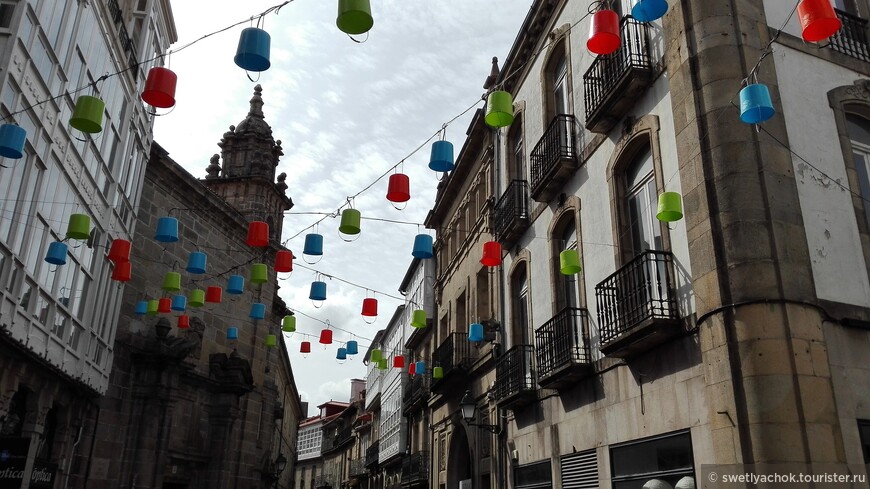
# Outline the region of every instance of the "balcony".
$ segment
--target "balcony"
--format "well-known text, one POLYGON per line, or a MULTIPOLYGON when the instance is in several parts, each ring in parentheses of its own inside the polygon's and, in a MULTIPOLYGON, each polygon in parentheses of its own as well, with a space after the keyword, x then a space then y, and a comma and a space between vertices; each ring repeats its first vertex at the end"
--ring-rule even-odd
POLYGON ((494 386, 494 396, 499 408, 510 409, 521 407, 535 400, 537 391, 535 374, 532 368, 535 348, 531 345, 518 345, 508 351, 496 361, 496 380, 494 386))
POLYGON ((584 95, 586 114, 586 128, 595 133, 606 133, 631 110, 635 102, 651 83, 653 72, 647 39, 648 29, 647 25, 625 16, 621 23, 621 48, 609 55, 598 56, 584 75, 584 95))
POLYGON ((324 473, 315 476, 313 480, 315 489, 331 489, 336 487, 333 481, 333 475, 328 473, 324 473))
POLYGON ((592 371, 592 361, 590 351, 589 342, 588 310, 579 308, 565 308, 550 320, 535 331, 536 345, 535 353, 539 378, 538 383, 541 387, 558 389, 573 385, 578 380, 589 375, 592 371))
POLYGON ((365 465, 365 458, 357 458, 350 461, 349 468, 349 476, 358 478, 368 476, 368 471, 365 465))
POLYGON ((428 486, 428 465, 429 461, 428 452, 423 451, 411 454, 403 460, 402 471, 402 487, 409 488, 422 488, 428 486))
POLYGON ((117 0, 108 0, 109 13, 112 19, 118 26, 118 32, 121 45, 128 56, 128 68, 124 71, 129 71, 135 83, 138 76, 139 64, 135 52, 135 46, 133 40, 130 39, 128 32, 123 22, 123 14, 118 4, 117 0))
POLYGON ((443 370, 443 379, 432 379, 431 389, 433 393, 444 389, 449 379, 459 374, 468 372, 479 356, 477 348, 473 347, 472 343, 468 341, 466 333, 455 332, 450 334, 444 342, 432 354, 433 368, 440 366, 443 370))
POLYGON ((493 213, 493 224, 496 238, 505 248, 514 243, 530 225, 529 186, 526 180, 513 180, 496 204, 493 213))
POLYGON ((410 381, 403 394, 403 414, 407 415, 412 412, 416 412, 424 407, 430 395, 430 375, 415 375, 410 381))
POLYGON ((840 30, 833 36, 830 39, 829 47, 835 51, 842 53, 866 62, 870 62, 870 43, 868 43, 867 27, 868 21, 835 8, 836 13, 842 24, 840 30))
POLYGON ((364 466, 369 469, 373 469, 377 468, 378 464, 379 456, 379 441, 374 441, 366 450, 364 466))
POLYGON ((647 250, 636 257, 596 286, 596 293, 600 339, 600 349, 605 355, 624 358, 645 351, 682 333, 677 306, 673 275, 673 257, 670 252, 647 250))
POLYGON ((321 446, 321 453, 326 453, 341 448, 354 440, 354 432, 351 426, 347 426, 336 431, 324 433, 321 446))
POLYGON ((531 197, 537 201, 546 202, 551 200, 580 166, 578 155, 579 150, 575 133, 576 121, 574 115, 562 114, 554 118, 530 154, 531 197))

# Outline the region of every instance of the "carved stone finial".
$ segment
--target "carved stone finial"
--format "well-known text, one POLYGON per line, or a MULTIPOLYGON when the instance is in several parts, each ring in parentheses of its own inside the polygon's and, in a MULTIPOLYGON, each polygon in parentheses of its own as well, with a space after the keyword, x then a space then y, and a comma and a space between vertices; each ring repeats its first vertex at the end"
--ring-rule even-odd
POLYGON ((498 58, 493 56, 490 75, 486 79, 483 88, 487 90, 494 86, 500 72, 498 65, 498 58))
POLYGON ((209 166, 206 169, 207 174, 206 179, 213 179, 218 178, 221 170, 221 166, 219 164, 219 154, 215 154, 211 157, 209 166))

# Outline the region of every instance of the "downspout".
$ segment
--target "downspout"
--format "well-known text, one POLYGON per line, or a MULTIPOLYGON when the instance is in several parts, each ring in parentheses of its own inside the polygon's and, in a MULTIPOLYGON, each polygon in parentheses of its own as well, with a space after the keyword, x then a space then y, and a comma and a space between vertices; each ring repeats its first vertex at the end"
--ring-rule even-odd
POLYGON ((94 457, 94 448, 96 444, 96 440, 97 432, 100 420, 101 408, 97 403, 97 413, 92 434, 92 443, 89 452, 89 454, 85 471, 84 483, 83 483, 82 487, 88 487, 88 484, 91 467, 91 463, 94 457))
MULTIPOLYGON (((497 448, 496 487, 507 487, 507 480, 506 473, 507 467, 505 462, 507 453, 506 445, 507 439, 507 425, 497 405, 495 410, 499 432, 497 436, 497 448)), ((498 279, 497 290, 499 306, 498 336, 500 341, 494 344, 494 361, 497 362, 500 355, 506 349, 504 344, 506 340, 505 327, 506 307, 504 262, 498 266, 498 279)), ((495 129, 494 164, 493 177, 495 181, 493 188, 498 191, 493 195, 501 195, 500 187, 501 179, 501 167, 499 163, 501 154, 501 130, 495 129)))
POLYGON ((69 487, 70 471, 72 461, 75 456, 76 450, 81 440, 81 436, 84 426, 80 425, 76 436, 68 462, 67 462, 65 471, 66 479, 64 485, 65 489, 69 487))

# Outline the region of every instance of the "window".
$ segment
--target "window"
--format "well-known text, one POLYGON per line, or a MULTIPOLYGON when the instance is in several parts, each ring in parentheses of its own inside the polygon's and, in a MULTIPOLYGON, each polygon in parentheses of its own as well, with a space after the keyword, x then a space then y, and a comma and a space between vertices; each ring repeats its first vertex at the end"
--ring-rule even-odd
POLYGON ((14 13, 15 3, 11 2, 2 2, 0 5, 0 29, 9 29, 11 25, 12 18, 14 13))
POLYGON ((527 170, 524 148, 524 143, 523 126, 521 118, 517 116, 510 128, 508 136, 508 156, 510 160, 508 171, 510 180, 526 180, 528 177, 528 168, 527 170))
POLYGON ((660 226, 655 217, 657 206, 657 193, 653 167, 653 159, 651 150, 648 143, 637 155, 625 172, 626 179, 625 200, 627 213, 626 218, 629 230, 631 255, 636 255, 647 250, 662 250, 662 239, 660 226))
POLYGON ((641 489, 649 480, 658 479, 665 481, 672 487, 683 477, 694 477, 694 470, 691 440, 688 432, 664 435, 654 439, 615 446, 610 450, 612 483, 613 489, 641 489))
POLYGON ((870 228, 870 120, 854 114, 846 114, 846 120, 847 130, 851 143, 852 155, 858 179, 858 190, 863 200, 864 218, 869 230, 870 228))
POLYGON ((514 480, 516 489, 537 489, 552 488, 552 476, 550 459, 542 461, 515 467, 514 480))
POLYGON ((860 16, 860 12, 858 8, 857 0, 835 0, 834 4, 836 8, 847 13, 851 14, 855 16, 860 16))
POLYGON ((578 275, 574 274, 566 275, 561 273, 560 268, 560 263, 558 259, 560 252, 568 250, 578 250, 576 227, 574 221, 574 213, 571 212, 561 225, 561 231, 557 233, 554 241, 557 247, 555 255, 553 275, 557 284, 557 289, 556 293, 557 301, 557 311, 567 308, 574 308, 579 307, 579 290, 577 281, 578 275))
POLYGON ((861 442, 864 461, 865 464, 870 464, 870 421, 866 420, 859 420, 858 423, 859 433, 861 442))
POLYGON ((522 263, 513 274, 512 279, 512 301, 513 306, 512 315, 512 337, 515 344, 531 344, 529 332, 530 309, 529 302, 529 284, 526 263, 522 263))

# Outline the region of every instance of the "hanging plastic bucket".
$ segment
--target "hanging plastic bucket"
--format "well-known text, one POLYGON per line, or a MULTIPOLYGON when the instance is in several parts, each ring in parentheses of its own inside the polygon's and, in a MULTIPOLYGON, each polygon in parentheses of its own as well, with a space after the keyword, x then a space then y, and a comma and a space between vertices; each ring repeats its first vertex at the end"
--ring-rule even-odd
POLYGON ((267 70, 270 66, 270 35, 265 31, 261 29, 253 27, 249 27, 242 30, 239 41, 234 61, 237 66, 248 71, 259 72, 267 70))
POLYGON ((277 346, 277 336, 273 334, 267 334, 264 343, 267 348, 273 348, 277 346))
POLYGON ((296 316, 285 316, 282 321, 282 332, 296 332, 296 316))
POLYGON ((338 229, 340 233, 347 235, 358 235, 361 230, 360 225, 361 215, 360 210, 349 208, 342 211, 340 225, 338 229))
POLYGON ((45 261, 54 265, 65 265, 67 261, 67 257, 68 247, 65 243, 57 241, 50 243, 47 253, 45 257, 45 261))
POLYGON ((155 316, 158 312, 159 306, 159 301, 157 300, 151 300, 147 301, 147 314, 151 316, 155 316))
POLYGON ((250 282, 254 284, 260 284, 268 282, 268 268, 266 264, 262 263, 255 263, 251 265, 250 274, 250 282))
POLYGON ((220 303, 222 300, 222 288, 217 286, 208 286, 206 292, 205 301, 209 303, 220 303))
POLYGON ((306 354, 311 352, 311 345, 309 341, 302 341, 300 345, 300 353, 306 354))
POLYGON ((313 301, 322 301, 326 300, 326 283, 322 281, 315 281, 311 283, 309 299, 313 301))
POLYGON ((382 370, 386 370, 388 367, 386 358, 381 358, 378 362, 378 369, 382 370))
POLYGON ((342 32, 352 35, 362 34, 368 32, 373 26, 373 19, 369 0, 338 0, 338 13, 336 21, 336 25, 342 32))
POLYGON ((246 241, 246 245, 253 247, 265 247, 269 246, 269 228, 268 223, 261 221, 251 221, 249 225, 246 241))
POLYGON ((187 315, 179 315, 177 325, 179 329, 189 329, 190 325, 190 317, 187 315))
POLYGON ((231 275, 228 280, 228 284, 226 289, 228 294, 238 295, 244 293, 244 277, 240 275, 231 275))
POLYGON ((181 290, 181 277, 180 273, 176 272, 167 272, 164 277, 162 288, 165 291, 169 292, 173 292, 181 290))
POLYGON ((207 256, 204 252, 196 251, 190 253, 187 264, 186 269, 189 273, 196 274, 202 274, 206 273, 207 256))
POLYGON ((499 242, 495 241, 489 241, 483 244, 483 253, 480 261, 484 266, 491 267, 495 267, 500 265, 502 261, 501 258, 501 246, 499 242))
POLYGON ((143 300, 136 302, 135 309, 135 314, 140 315, 145 315, 148 311, 148 301, 143 300))
POLYGON ((484 326, 480 323, 472 323, 469 328, 468 339, 471 342, 478 342, 483 341, 484 337, 484 326))
POLYGON ((171 300, 171 310, 181 312, 185 311, 187 306, 187 297, 183 295, 178 294, 173 296, 171 300))
POLYGON ((668 9, 668 4, 666 0, 639 0, 632 9, 631 16, 636 20, 640 22, 652 22, 664 16, 668 9))
POLYGON ((319 343, 324 344, 331 344, 332 342, 333 335, 332 330, 326 329, 325 329, 321 331, 321 332, 319 340, 319 343))
POLYGON ((86 214, 71 214, 69 218, 66 237, 70 239, 83 240, 89 239, 90 233, 90 216, 86 214))
POLYGON ((347 354, 350 355, 357 355, 358 353, 358 342, 355 340, 351 340, 346 343, 347 354))
POLYGON ((378 314, 378 304, 377 299, 373 298, 364 298, 362 304, 361 315, 365 317, 376 317, 378 314))
POLYGON ((314 233, 310 233, 306 235, 304 243, 303 254, 308 255, 315 256, 319 256, 323 254, 323 236, 320 234, 314 233))
POLYGON ((416 363, 414 362, 409 362, 408 369, 408 374, 412 376, 416 374, 416 363))
POLYGON ((83 95, 78 98, 72 115, 69 122, 72 127, 84 133, 98 133, 102 131, 102 124, 105 107, 105 103, 100 98, 87 95, 83 95))
POLYGON ((370 360, 372 362, 379 362, 382 358, 382 351, 379 349, 373 349, 372 351, 371 349, 370 360))
POLYGON ((178 241, 178 220, 173 217, 160 217, 158 220, 157 230, 155 236, 155 240, 162 242, 174 242, 178 241))
POLYGON ((680 220, 683 216, 681 196, 678 192, 664 192, 658 196, 658 200, 657 219, 664 222, 672 222, 680 220))
POLYGON ((607 55, 612 53, 619 49, 621 42, 620 38, 619 19, 619 15, 613 10, 605 9, 598 11, 593 15, 589 37, 587 41, 587 49, 591 52, 597 55, 607 55))
POLYGON ((163 67, 154 67, 149 70, 144 89, 141 95, 142 100, 149 105, 159 108, 169 108, 174 106, 176 102, 175 96, 177 81, 177 75, 172 71, 163 67))
POLYGON ((337 349, 336 358, 338 360, 342 360, 342 361, 347 359, 347 349, 343 347, 341 347, 337 349))
POLYGON ((426 372, 426 365, 425 361, 417 361, 416 363, 415 370, 417 375, 424 375, 426 372))
POLYGON ((266 307, 264 303, 253 303, 249 315, 249 317, 253 319, 261 320, 265 318, 266 307))
POLYGON ((293 255, 291 251, 287 250, 279 250, 276 254, 274 269, 277 272, 282 273, 293 272, 293 255))
POLYGON ((413 327, 418 329, 426 327, 427 321, 427 316, 426 311, 421 309, 417 309, 412 312, 412 318, 410 324, 413 327))
POLYGON ((393 367, 396 368, 404 368, 405 364, 405 360, 403 355, 395 355, 393 358, 393 367))
POLYGON ((503 91, 493 91, 488 95, 486 109, 485 121, 487 125, 496 128, 506 127, 512 124, 514 117, 512 96, 509 92, 503 91))
POLYGON ((415 238, 412 252, 412 256, 416 258, 425 259, 433 258, 434 255, 433 250, 433 238, 427 234, 418 234, 415 238))
POLYGON ((572 275, 580 272, 582 269, 580 262, 578 249, 569 249, 561 251, 559 256, 560 262, 560 272, 564 275, 572 275))
POLYGON ((158 313, 171 313, 171 298, 160 298, 158 301, 158 313))
POLYGON ((116 264, 111 277, 112 280, 120 282, 126 282, 130 280, 132 275, 132 265, 130 261, 116 264))
POLYGON ((117 263, 129 261, 131 246, 131 242, 123 239, 114 239, 111 244, 108 252, 107 259, 113 262, 117 263))
POLYGON ((0 156, 13 159, 19 159, 23 156, 24 146, 26 138, 26 130, 18 125, 12 124, 4 124, 0 126, 0 156))
POLYGON ((742 89, 739 93, 741 111, 740 116, 741 121, 750 124, 756 124, 764 122, 772 118, 775 113, 768 87, 763 84, 750 84, 742 89))
POLYGON ((205 292, 201 289, 194 289, 190 291, 188 299, 188 304, 192 307, 200 307, 204 306, 205 300, 205 292))
POLYGON ((432 370, 432 377, 435 379, 442 379, 444 375, 443 371, 443 367, 437 366, 439 367, 434 367, 432 370))
POLYGON ((407 175, 400 173, 396 173, 389 176, 388 189, 386 196, 387 200, 391 202, 398 203, 406 202, 410 199, 409 182, 409 178, 407 175))
POLYGON ((228 327, 226 337, 227 340, 237 340, 238 338, 238 328, 236 327, 228 327))
POLYGON ((433 142, 431 149, 430 161, 428 165, 431 170, 438 172, 446 172, 451 171, 455 168, 454 161, 454 151, 453 144, 448 141, 441 140, 433 142))
POLYGON ((802 38, 808 42, 817 42, 822 41, 832 36, 841 28, 842 24, 829 0, 802 0, 798 5, 797 9, 798 15, 802 29, 802 38))

